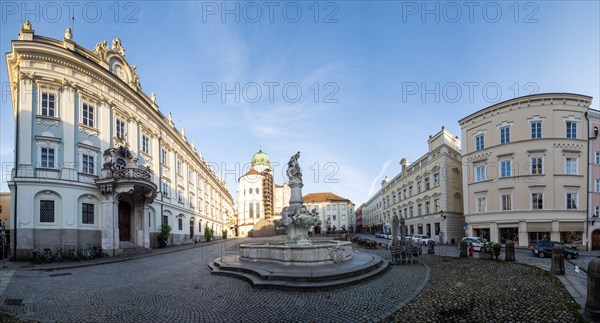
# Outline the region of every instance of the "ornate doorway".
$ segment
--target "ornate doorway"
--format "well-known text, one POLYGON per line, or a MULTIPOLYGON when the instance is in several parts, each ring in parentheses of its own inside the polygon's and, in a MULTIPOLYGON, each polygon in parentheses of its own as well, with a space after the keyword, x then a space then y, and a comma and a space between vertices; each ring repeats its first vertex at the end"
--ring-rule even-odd
POLYGON ((131 206, 128 202, 120 201, 118 207, 118 215, 119 237, 119 241, 131 241, 131 206))

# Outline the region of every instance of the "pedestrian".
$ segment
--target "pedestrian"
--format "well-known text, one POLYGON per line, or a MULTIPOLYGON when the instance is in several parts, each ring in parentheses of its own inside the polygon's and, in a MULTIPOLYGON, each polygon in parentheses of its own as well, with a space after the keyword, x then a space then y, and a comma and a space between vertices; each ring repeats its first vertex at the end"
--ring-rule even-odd
POLYGON ((469 248, 469 257, 472 257, 470 258, 474 257, 474 246, 473 242, 471 242, 469 248))

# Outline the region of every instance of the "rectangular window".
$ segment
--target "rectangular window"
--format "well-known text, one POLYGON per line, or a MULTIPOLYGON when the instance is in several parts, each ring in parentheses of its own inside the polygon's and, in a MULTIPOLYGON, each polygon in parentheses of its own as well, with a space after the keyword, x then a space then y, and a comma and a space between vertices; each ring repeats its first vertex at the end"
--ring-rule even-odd
POLYGON ((333 221, 336 221, 336 215, 334 214, 332 218, 333 221))
POLYGON ((45 148, 41 148, 41 167, 44 168, 55 168, 55 149, 53 148, 49 148, 43 147, 45 148))
POLYGON ((477 212, 480 213, 486 212, 487 206, 487 198, 485 197, 477 197, 476 202, 477 205, 476 206, 477 212))
POLYGON ((543 193, 531 193, 532 205, 532 209, 536 210, 540 210, 543 209, 543 193))
POLYGON ((595 209, 595 211, 593 216, 595 217, 599 217, 600 215, 600 206, 596 206, 595 209))
POLYGON ((95 114, 94 116, 95 111, 95 107, 86 103, 83 103, 82 108, 82 124, 89 127, 95 127, 95 114))
POLYGON ((485 179, 485 165, 474 166, 475 170, 475 181, 477 182, 484 181, 485 179))
POLYGON ((327 209, 326 207, 327 210, 331 210, 331 205, 327 205, 327 209))
POLYGON ((42 92, 42 98, 41 113, 43 116, 56 117, 55 103, 55 94, 53 94, 46 92, 42 92))
POLYGON ((482 150, 485 148, 484 143, 484 134, 480 134, 476 136, 475 137, 476 150, 478 151, 482 150))
POLYGON ((115 121, 116 125, 116 137, 120 139, 125 139, 126 132, 125 125, 125 121, 118 118, 117 117, 115 121))
POLYGON ((595 154, 595 164, 600 164, 600 151, 596 151, 595 154))
POLYGON ((183 192, 180 190, 178 190, 177 193, 177 199, 179 203, 183 203, 183 192))
MULTIPOLYGON (((336 204, 332 205, 332 210, 336 210, 336 205, 334 205, 336 204)), ((389 200, 388 198, 388 202, 389 204, 389 200)))
POLYGON ((84 203, 82 203, 82 223, 85 224, 94 224, 94 204, 84 203))
POLYGON ((567 157, 566 159, 565 166, 565 174, 573 175, 577 175, 578 173, 577 160, 579 159, 571 157, 567 157))
POLYGON ((578 199, 578 193, 567 193, 566 196, 566 209, 573 210, 573 209, 577 209, 578 199))
POLYGON ((345 204, 341 204, 341 210, 346 210, 346 205, 345 204))
POLYGON ((178 220, 178 228, 180 231, 183 230, 183 220, 184 219, 180 218, 178 220))
POLYGON ((600 192, 600 179, 598 178, 596 178, 595 181, 595 192, 600 192))
POLYGON ((512 210, 512 196, 509 194, 502 194, 501 197, 501 210, 506 211, 512 210))
POLYGON ((512 176, 511 161, 509 160, 505 161, 501 161, 501 177, 508 177, 512 176))
POLYGON ((168 166, 168 151, 166 149, 162 148, 161 151, 161 163, 164 165, 168 166))
POLYGON ((434 187, 436 187, 440 185, 440 174, 438 173, 434 173, 433 177, 434 179, 434 187))
POLYGON ((410 185, 409 190, 408 194, 409 192, 409 197, 412 197, 413 193, 412 195, 413 191, 413 187, 411 186, 410 185))
POLYGON ((150 139, 148 136, 144 135, 142 135, 142 152, 149 154, 150 152, 150 139))
POLYGON ((163 215, 162 218, 162 222, 161 224, 163 225, 167 225, 168 223, 168 215, 163 215))
POLYGON ((413 217, 413 206, 410 206, 409 209, 409 213, 410 217, 413 217))
POLYGON ((505 144, 510 142, 510 127, 502 127, 504 128, 500 128, 500 142, 501 144, 505 144))
POLYGON ((539 175, 543 174, 543 161, 542 157, 531 157, 530 159, 530 163, 531 167, 530 172, 532 175, 539 175))
POLYGON ((426 177, 424 181, 425 185, 425 190, 429 190, 430 188, 430 181, 429 177, 426 177))
POLYGON ((418 215, 421 216, 422 214, 422 205, 420 202, 418 205, 418 215))
POLYGON ((566 124, 566 138, 570 138, 573 139, 577 138, 577 123, 572 121, 567 121, 566 124))
POLYGON ((82 157, 82 172, 88 174, 92 174, 92 176, 95 172, 94 171, 95 166, 94 163, 94 157, 89 155, 83 154, 82 157))
POLYGON ((169 186, 167 182, 163 181, 162 180, 161 187, 161 192, 164 197, 169 197, 169 186))
POLYGON ((532 139, 536 139, 541 138, 542 133, 542 122, 538 121, 539 122, 531 122, 531 137, 532 139))
POLYGON ((53 200, 40 200, 40 222, 50 223, 55 221, 55 201, 53 200))
POLYGON ((440 208, 439 199, 435 199, 434 202, 434 208, 435 208, 434 212, 439 212, 440 210, 440 208))
POLYGON ((436 235, 440 235, 440 224, 441 223, 438 222, 434 223, 435 236, 436 235))
POLYGON ((177 174, 182 175, 182 171, 183 167, 182 162, 181 160, 177 159, 176 164, 176 168, 177 174))
POLYGON ((425 204, 425 214, 430 214, 430 203, 428 200, 425 204))
POLYGON ((418 181, 417 184, 417 194, 420 193, 421 193, 421 181, 418 181))

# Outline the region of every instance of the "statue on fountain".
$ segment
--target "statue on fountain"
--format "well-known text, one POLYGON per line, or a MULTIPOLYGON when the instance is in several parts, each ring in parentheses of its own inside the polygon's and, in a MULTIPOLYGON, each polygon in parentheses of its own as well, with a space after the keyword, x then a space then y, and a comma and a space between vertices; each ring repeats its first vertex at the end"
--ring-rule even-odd
POLYGON ((311 244, 311 240, 307 237, 309 228, 317 223, 318 219, 318 213, 315 208, 310 212, 304 204, 301 190, 303 186, 302 179, 302 175, 298 160, 300 156, 300 152, 292 156, 288 164, 287 174, 289 178, 289 183, 291 190, 291 194, 289 203, 290 205, 282 210, 282 219, 274 221, 276 228, 285 227, 287 232, 287 244, 306 245, 311 244))

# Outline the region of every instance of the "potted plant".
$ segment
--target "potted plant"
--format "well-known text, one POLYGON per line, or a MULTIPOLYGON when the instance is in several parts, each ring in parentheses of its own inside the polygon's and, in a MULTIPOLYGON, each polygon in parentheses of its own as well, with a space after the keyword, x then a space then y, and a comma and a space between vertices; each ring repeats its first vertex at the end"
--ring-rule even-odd
POLYGON ((171 228, 170 225, 166 224, 162 224, 161 226, 161 230, 158 236, 158 238, 159 244, 161 248, 165 248, 171 232, 171 228))
POLYGON ((228 231, 227 229, 223 229, 222 231, 222 235, 223 239, 227 239, 227 235, 228 231))
POLYGON ((500 254, 501 246, 501 244, 497 242, 493 242, 491 246, 493 253, 495 259, 498 259, 500 254))

